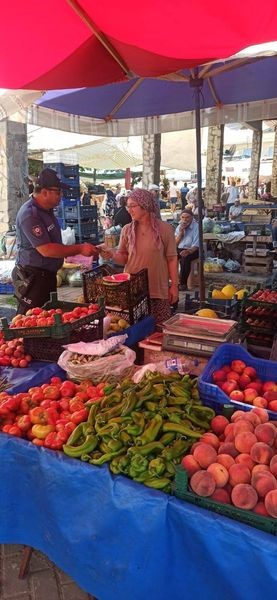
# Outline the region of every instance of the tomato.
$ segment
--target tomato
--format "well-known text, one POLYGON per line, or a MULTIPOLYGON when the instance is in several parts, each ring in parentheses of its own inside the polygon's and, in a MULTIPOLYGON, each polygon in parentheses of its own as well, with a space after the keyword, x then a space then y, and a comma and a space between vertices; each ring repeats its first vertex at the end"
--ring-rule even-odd
MULTIPOLYGON (((38 403, 41 403, 44 399, 45 398, 42 390, 38 389, 38 391, 34 391, 32 394, 31 390, 29 390, 29 394, 31 395, 32 400, 38 403)), ((33 389, 35 389, 34 387, 33 389)))
POLYGON ((73 397, 76 391, 76 384, 70 381, 65 381, 61 384, 60 389, 60 395, 63 397, 73 397))
POLYGON ((62 382, 61 378, 57 376, 53 376, 52 378, 51 376, 50 382, 51 384, 56 385, 62 384, 62 382))
POLYGON ((96 385, 96 388, 101 390, 105 388, 106 387, 106 383, 104 382, 100 382, 100 383, 96 385))
POLYGON ((71 413, 68 411, 62 411, 59 416, 59 418, 64 420, 66 421, 70 421, 71 419, 71 413))
POLYGON ((43 390, 44 394, 44 398, 48 398, 52 400, 57 400, 60 398, 60 394, 59 387, 55 385, 49 385, 43 390))
POLYGON ((89 398, 94 398, 99 395, 99 390, 94 386, 91 386, 87 387, 86 391, 89 398))
POLYGON ((25 414, 27 415, 19 415, 16 419, 16 423, 21 430, 21 431, 26 432, 30 429, 32 424, 30 419, 29 415, 25 414))
POLYGON ((37 445, 38 446, 42 446, 46 445, 44 443, 44 439, 34 438, 31 439, 31 440, 33 444, 37 445))
POLYGON ((17 437, 21 437, 22 436, 22 432, 20 428, 19 428, 17 424, 9 424, 11 425, 6 425, 3 427, 3 431, 10 434, 11 435, 13 435, 17 437))
POLYGON ((79 391, 75 394, 74 399, 79 400, 83 402, 85 402, 89 400, 89 396, 87 392, 81 391, 79 391))
POLYGON ((74 413, 74 412, 82 410, 84 407, 84 405, 83 401, 73 398, 69 401, 69 409, 70 413, 74 413))
POLYGON ((45 408, 45 409, 50 407, 51 401, 50 399, 45 399, 41 402, 40 403, 40 407, 45 408))
POLYGON ((68 411, 69 407, 69 400, 71 399, 67 398, 62 398, 59 402, 59 406, 60 410, 64 411, 68 411))
POLYGON ((29 363, 28 362, 24 357, 24 359, 22 358, 19 362, 19 366, 20 368, 24 368, 28 367, 29 363))
POLYGON ((86 408, 84 408, 81 410, 76 411, 71 414, 71 421, 76 424, 78 424, 82 422, 85 422, 87 419, 89 412, 86 408))
POLYGON ((45 447, 50 448, 55 450, 59 450, 62 449, 63 444, 67 441, 68 437, 66 432, 62 431, 57 431, 59 432, 52 432, 48 434, 44 441, 45 447))

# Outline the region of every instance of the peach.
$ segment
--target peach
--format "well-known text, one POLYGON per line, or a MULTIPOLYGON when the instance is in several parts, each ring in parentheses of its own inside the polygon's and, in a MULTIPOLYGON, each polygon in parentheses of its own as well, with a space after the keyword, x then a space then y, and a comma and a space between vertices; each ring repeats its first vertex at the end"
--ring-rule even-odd
POLYGON ((261 472, 265 472, 265 471, 269 472, 270 470, 269 465, 259 464, 255 464, 252 470, 252 476, 255 473, 261 472))
POLYGON ((193 454, 194 459, 197 461, 202 468, 206 468, 212 463, 217 461, 217 453, 216 451, 211 445, 204 443, 201 442, 194 451, 193 454))
POLYGON ((246 364, 243 361, 239 360, 233 360, 231 363, 231 369, 239 373, 239 374, 243 373, 244 369, 246 368, 246 364))
POLYGON ((241 453, 235 458, 235 462, 239 464, 243 464, 247 466, 248 467, 251 472, 253 468, 255 463, 254 462, 251 458, 249 454, 245 453, 241 453))
POLYGON ((226 379, 226 374, 224 370, 220 369, 215 371, 214 371, 212 375, 213 382, 217 383, 217 382, 221 381, 225 381, 226 379))
POLYGON ((214 493, 216 486, 215 480, 211 474, 204 470, 200 470, 192 475, 190 481, 190 485, 192 489, 197 495, 205 497, 211 496, 214 493))
POLYGON ((242 464, 236 464, 231 466, 229 470, 229 481, 232 486, 234 486, 240 483, 250 483, 251 479, 251 473, 247 466, 241 463, 242 464))
POLYGON ((224 430, 224 434, 226 437, 229 433, 233 433, 234 429, 234 424, 232 423, 228 423, 228 426, 227 424, 224 430))
POLYGON ((262 383, 258 381, 251 381, 251 383, 246 386, 246 389, 250 388, 255 389, 260 395, 262 391, 262 383))
POLYGON ((225 372, 226 373, 228 373, 231 369, 232 368, 228 365, 223 365, 225 366, 221 367, 221 370, 225 372))
POLYGON ((277 489, 268 492, 266 496, 264 501, 265 503, 265 507, 270 516, 277 518, 277 489))
POLYGON ((238 386, 237 382, 231 381, 227 381, 223 383, 221 389, 229 396, 232 391, 236 389, 237 389, 238 386))
POLYGON ((243 417, 244 417, 245 413, 245 412, 241 410, 238 410, 236 411, 232 414, 231 419, 232 422, 236 422, 239 419, 243 417))
POLYGON ((230 495, 225 489, 221 488, 217 488, 211 496, 210 499, 214 500, 217 502, 223 503, 230 504, 231 500, 230 495))
POLYGON ((252 404, 255 398, 259 395, 257 391, 253 388, 249 388, 251 387, 244 389, 244 401, 249 404, 252 404))
POLYGON ((254 508, 253 511, 254 512, 257 514, 264 516, 269 516, 269 514, 266 509, 263 501, 258 501, 258 502, 254 508))
POLYGON ((258 441, 263 442, 269 445, 269 446, 273 446, 274 445, 274 441, 277 434, 277 431, 268 423, 263 423, 255 427, 255 432, 254 432, 256 436, 258 441))
POLYGON ((236 402, 244 402, 245 397, 243 392, 240 390, 234 390, 230 393, 229 398, 236 402))
POLYGON ((227 374, 227 381, 233 381, 238 382, 238 381, 240 377, 240 376, 237 372, 230 370, 227 374))
POLYGON ((273 449, 266 444, 262 442, 257 442, 251 447, 250 454, 251 458, 257 463, 261 464, 265 464, 269 465, 271 459, 273 455, 273 449))
POLYGON ((272 474, 277 478, 277 454, 275 454, 271 459, 269 467, 272 474))
POLYGON ((235 485, 232 491, 231 496, 232 501, 235 507, 247 510, 252 510, 256 505, 258 501, 258 496, 256 491, 250 484, 244 483, 240 483, 235 485))
POLYGON ((257 396, 253 401, 253 406, 255 407, 259 407, 264 409, 267 408, 268 404, 267 400, 263 397, 261 396, 257 396))
POLYGON ((256 370, 252 367, 248 366, 244 369, 243 374, 247 375, 252 379, 254 380, 257 376, 256 370))
POLYGON ((239 454, 238 450, 236 448, 234 443, 232 442, 226 442, 221 445, 218 451, 218 455, 225 454, 229 454, 234 458, 239 454))
POLYGON ((228 481, 229 477, 229 475, 228 471, 222 464, 218 463, 213 463, 208 466, 207 471, 208 472, 212 475, 215 481, 218 488, 221 488, 225 486, 228 481))
POLYGON ((249 453, 251 448, 257 441, 257 439, 253 432, 247 431, 246 432, 242 432, 237 434, 235 437, 234 444, 236 449, 241 453, 249 453))
POLYGON ((272 400, 274 401, 270 401, 268 405, 268 409, 274 412, 277 412, 277 400, 272 400))
POLYGON ((240 433, 245 432, 254 432, 254 428, 253 424, 249 421, 244 420, 246 419, 242 419, 235 422, 234 425, 233 429, 235 436, 240 433))
POLYGON ((194 449, 202 443, 199 441, 196 442, 192 445, 190 449, 190 453, 193 454, 194 449))
POLYGON ((271 391, 276 392, 277 392, 277 383, 276 383, 272 381, 268 381, 263 384, 263 392, 271 391))
POLYGON ((251 409, 251 410, 244 413, 244 419, 251 422, 254 426, 254 427, 259 424, 261 423, 261 421, 259 417, 254 411, 254 409, 251 409))
POLYGON ((229 423, 228 419, 222 415, 217 415, 212 419, 210 424, 211 426, 212 431, 216 434, 219 435, 223 433, 225 428, 229 423))
POLYGON ((240 388, 244 389, 245 388, 251 383, 251 380, 249 376, 247 375, 243 374, 239 377, 239 381, 238 381, 240 388))
POLYGON ((226 443, 231 442, 233 443, 235 438, 234 433, 232 432, 228 434, 225 437, 225 441, 226 443))
POLYGON ((223 465, 228 471, 231 466, 231 465, 235 464, 235 460, 234 459, 231 455, 227 454, 218 454, 217 461, 218 463, 222 465, 223 465))
POLYGON ((199 464, 192 455, 188 455, 184 456, 181 462, 182 467, 187 471, 189 477, 190 477, 196 472, 200 470, 201 468, 199 464))
POLYGON ((260 471, 253 474, 251 480, 251 484, 256 490, 258 494, 261 498, 265 497, 268 492, 272 490, 277 489, 277 482, 273 474, 268 471, 263 471, 265 472, 260 471))
POLYGON ((218 438, 214 433, 210 432, 206 432, 201 436, 200 441, 208 444, 212 446, 216 449, 218 449, 220 444, 220 442, 218 438))

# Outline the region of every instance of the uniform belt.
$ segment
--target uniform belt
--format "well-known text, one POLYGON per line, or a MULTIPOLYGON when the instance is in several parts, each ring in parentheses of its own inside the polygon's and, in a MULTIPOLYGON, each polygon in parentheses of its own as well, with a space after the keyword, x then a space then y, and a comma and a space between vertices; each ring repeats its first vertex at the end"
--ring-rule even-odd
POLYGON ((40 267, 29 266, 29 265, 24 266, 17 264, 16 266, 19 271, 19 272, 24 273, 24 271, 25 271, 36 274, 36 273, 41 275, 44 276, 55 275, 55 272, 40 268, 40 267))

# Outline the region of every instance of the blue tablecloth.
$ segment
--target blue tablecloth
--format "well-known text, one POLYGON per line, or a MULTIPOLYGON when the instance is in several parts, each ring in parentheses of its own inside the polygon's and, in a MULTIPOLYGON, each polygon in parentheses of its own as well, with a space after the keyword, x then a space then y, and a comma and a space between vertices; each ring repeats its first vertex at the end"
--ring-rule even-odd
POLYGON ((39 448, 24 440, 19 440, 2 433, 0 437, 0 474, 1 478, 0 499, 0 542, 30 545, 42 551, 81 586, 100 600, 144 600, 148 598, 155 600, 182 600, 203 597, 207 600, 216 600, 224 596, 225 600, 263 599, 276 600, 277 578, 276 561, 277 541, 275 537, 205 510, 190 505, 162 493, 151 490, 124 477, 111 475, 107 466, 99 468, 66 457, 59 453, 39 448))

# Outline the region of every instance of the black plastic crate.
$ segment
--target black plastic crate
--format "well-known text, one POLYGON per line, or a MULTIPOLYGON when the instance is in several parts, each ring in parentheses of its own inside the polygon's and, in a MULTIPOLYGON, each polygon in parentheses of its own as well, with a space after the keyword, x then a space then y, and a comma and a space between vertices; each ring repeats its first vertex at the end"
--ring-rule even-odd
POLYGON ((114 315, 123 319, 127 321, 131 325, 133 325, 141 320, 150 314, 150 301, 148 296, 146 296, 140 300, 135 304, 131 306, 125 310, 120 310, 116 308, 112 307, 106 307, 106 313, 110 315, 114 315))
POLYGON ((106 306, 113 307, 111 306, 119 307, 120 310, 125 310, 137 304, 142 299, 149 295, 148 278, 148 274, 147 269, 143 269, 135 274, 131 274, 129 280, 116 284, 106 284, 103 280, 103 276, 112 274, 114 272, 110 267, 102 266, 90 271, 85 271, 83 274, 83 280, 84 296, 85 302, 92 302, 94 297, 95 298, 102 296, 104 297, 106 306))
POLYGON ((56 339, 50 337, 42 338, 24 338, 24 353, 31 355, 34 360, 50 361, 55 362, 57 361, 60 355, 64 350, 63 346, 70 343, 85 342, 92 342, 103 338, 103 318, 99 318, 89 324, 70 332, 62 338, 56 339))

